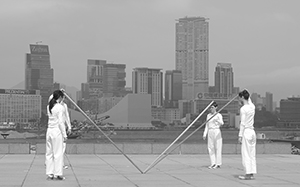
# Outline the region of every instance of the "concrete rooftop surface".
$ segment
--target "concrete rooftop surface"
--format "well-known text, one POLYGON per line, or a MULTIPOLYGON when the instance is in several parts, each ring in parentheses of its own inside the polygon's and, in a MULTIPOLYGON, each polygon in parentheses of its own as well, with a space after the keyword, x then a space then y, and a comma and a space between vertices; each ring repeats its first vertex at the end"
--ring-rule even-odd
MULTIPOLYGON (((257 154, 257 163, 258 173, 255 177, 255 180, 238 180, 238 175, 244 174, 242 166, 241 155, 237 154, 227 154, 223 155, 223 164, 220 169, 208 169, 209 161, 208 155, 204 154, 169 155, 146 173, 143 174, 121 154, 69 154, 65 156, 65 163, 69 165, 69 169, 64 169, 64 175, 67 180, 61 181, 46 180, 44 161, 46 157, 42 154, 0 154, 0 187, 45 187, 49 186, 62 187, 153 187, 228 187, 300 187, 300 156, 288 154, 257 154)), ((128 155, 129 158, 143 171, 151 164, 158 155, 139 155, 128 155)))

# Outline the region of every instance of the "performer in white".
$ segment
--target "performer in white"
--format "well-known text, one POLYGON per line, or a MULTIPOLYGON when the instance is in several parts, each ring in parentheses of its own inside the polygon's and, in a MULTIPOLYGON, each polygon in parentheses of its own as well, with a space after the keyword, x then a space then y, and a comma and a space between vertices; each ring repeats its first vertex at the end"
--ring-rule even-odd
POLYGON ((211 163, 211 165, 207 168, 211 169, 214 168, 212 169, 220 168, 220 167, 222 163, 222 137, 220 127, 224 124, 222 115, 221 114, 216 112, 217 106, 218 106, 216 102, 215 102, 211 105, 210 112, 207 116, 207 120, 209 120, 206 124, 203 136, 204 141, 208 135, 207 142, 208 150, 211 163), (214 117, 211 116, 215 115, 214 116, 214 117))
MULTIPOLYGON (((64 113, 63 118, 64 116, 64 122, 65 128, 67 132, 67 135, 71 133, 71 126, 70 119, 69 115, 68 108, 67 104, 64 102, 65 96, 64 96, 60 103, 64 108, 64 113)), ((63 151, 65 154, 66 146, 66 141, 64 141, 63 146, 63 151)), ((66 169, 68 169, 68 166, 64 164, 63 168, 66 169)), ((53 97, 53 96, 52 94, 49 98, 49 102, 53 97)), ((61 91, 64 91, 62 88, 61 91)))
POLYGON ((243 104, 243 105, 240 109, 240 114, 241 118, 239 136, 239 142, 242 144, 241 147, 242 163, 245 171, 245 175, 243 175, 239 176, 239 179, 244 180, 249 180, 254 179, 254 174, 258 173, 257 172, 256 167, 256 134, 254 130, 254 126, 255 106, 252 102, 250 96, 249 92, 247 90, 243 90, 243 91, 239 93, 239 97, 243 104))
POLYGON ((48 120, 48 126, 46 136, 46 153, 45 155, 46 159, 45 164, 46 162, 46 171, 47 179, 64 180, 63 173, 63 142, 66 141, 67 137, 64 124, 64 107, 60 103, 62 100, 64 95, 62 91, 57 90, 53 92, 53 97, 50 101, 47 107, 47 111, 49 119, 48 120))

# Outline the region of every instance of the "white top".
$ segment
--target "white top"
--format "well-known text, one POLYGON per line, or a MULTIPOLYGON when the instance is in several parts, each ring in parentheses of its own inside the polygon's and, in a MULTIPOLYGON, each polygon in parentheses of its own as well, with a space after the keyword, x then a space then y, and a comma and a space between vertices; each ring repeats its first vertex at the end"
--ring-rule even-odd
POLYGON ((51 111, 53 113, 50 113, 49 109, 49 105, 47 106, 48 120, 48 128, 59 128, 61 132, 62 136, 66 138, 67 136, 66 134, 64 122, 65 120, 63 114, 64 116, 64 108, 61 104, 57 103, 53 106, 53 107, 51 111))
POLYGON ((240 126, 239 137, 242 137, 245 129, 254 129, 254 121, 255 109, 255 105, 251 102, 250 98, 248 104, 243 105, 240 109, 240 113, 241 119, 240 126))
POLYGON ((70 117, 69 116, 68 107, 66 103, 63 102, 61 103, 64 107, 64 115, 65 123, 66 123, 69 130, 71 129, 70 117))
POLYGON ((219 113, 218 113, 211 119, 210 119, 214 114, 209 113, 207 116, 206 120, 210 120, 206 123, 205 129, 203 135, 204 136, 206 136, 208 132, 209 129, 219 129, 221 125, 223 125, 224 124, 222 115, 219 113))

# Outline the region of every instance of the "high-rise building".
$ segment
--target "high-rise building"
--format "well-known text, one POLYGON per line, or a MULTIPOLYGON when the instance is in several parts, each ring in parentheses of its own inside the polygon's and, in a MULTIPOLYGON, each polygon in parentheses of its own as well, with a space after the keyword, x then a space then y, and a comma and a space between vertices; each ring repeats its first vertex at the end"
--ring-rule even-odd
POLYGON ((233 84, 233 69, 230 63, 218 63, 215 69, 215 92, 224 94, 231 95, 233 92, 234 85, 233 84))
POLYGON ((117 97, 126 95, 125 88, 126 83, 125 78, 126 78, 126 74, 125 70, 126 66, 125 64, 104 64, 103 69, 103 92, 105 96, 112 97, 117 97))
POLYGON ((81 99, 89 99, 90 94, 89 89, 89 84, 87 83, 81 83, 81 99))
POLYGON ((88 59, 87 66, 87 82, 89 85, 89 97, 99 97, 103 95, 104 86, 103 81, 103 65, 107 63, 106 62, 105 60, 94 60, 88 59))
POLYGON ((151 105, 154 106, 162 106, 163 98, 163 74, 160 69, 140 68, 134 68, 132 74, 132 89, 134 94, 151 94, 151 105))
POLYGON ((87 66, 87 82, 81 84, 81 95, 80 93, 81 100, 78 102, 83 108, 85 110, 91 111, 95 113, 101 112, 99 106, 99 98, 106 97, 122 97, 129 93, 125 90, 126 80, 125 82, 126 75, 125 71, 126 65, 124 64, 119 64, 107 63, 106 60, 94 60, 88 59, 87 66))
POLYGON ((126 75, 125 71, 126 65, 124 64, 117 64, 109 63, 109 64, 104 60, 90 60, 89 58, 87 68, 87 82, 89 89, 89 97, 101 97, 104 95, 109 97, 126 95, 125 94, 125 90, 126 80, 125 82, 126 75))
POLYGON ((300 97, 288 97, 290 98, 280 100, 280 121, 278 122, 278 126, 292 128, 300 128, 300 97))
POLYGON ((198 92, 208 92, 209 76, 209 25, 206 18, 202 17, 186 17, 177 20, 176 27, 176 70, 181 70, 183 79, 183 99, 196 99, 198 92))
POLYGON ((266 98, 265 96, 266 106, 266 111, 272 112, 273 110, 273 94, 269 92, 266 92, 266 98))
POLYGON ((30 44, 30 53, 26 53, 25 75, 25 89, 28 90, 40 90, 41 98, 42 96, 41 108, 43 113, 46 114, 46 108, 48 104, 48 99, 51 94, 52 94, 53 86, 53 79, 54 73, 52 67, 51 69, 50 58, 49 49, 47 45, 36 45, 30 44))
POLYGON ((165 74, 165 99, 164 106, 167 108, 178 108, 178 101, 182 99, 182 75, 181 71, 177 70, 167 70, 165 74))

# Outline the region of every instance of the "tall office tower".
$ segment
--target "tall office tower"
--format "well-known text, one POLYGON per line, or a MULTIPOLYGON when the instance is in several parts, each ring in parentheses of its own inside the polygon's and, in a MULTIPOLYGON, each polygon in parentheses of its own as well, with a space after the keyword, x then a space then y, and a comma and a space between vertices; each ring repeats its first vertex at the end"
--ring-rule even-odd
POLYGON ((273 94, 269 92, 266 92, 265 101, 266 99, 266 111, 272 112, 273 110, 273 94))
POLYGON ((164 106, 167 108, 178 108, 178 101, 181 100, 182 100, 182 74, 180 70, 167 70, 165 76, 165 99, 164 106))
POLYGON ((104 85, 103 84, 103 65, 107 63, 106 62, 105 60, 94 60, 88 59, 87 68, 87 82, 89 85, 89 97, 101 97, 103 94, 104 85))
POLYGON ((132 74, 132 89, 134 94, 151 94, 151 105, 154 106, 162 106, 163 98, 163 74, 160 69, 140 68, 134 68, 132 74))
POLYGON ((81 83, 81 99, 87 99, 91 98, 89 97, 90 95, 89 88, 89 84, 87 83, 81 83))
POLYGON ((183 78, 183 99, 191 100, 196 98, 199 92, 208 92, 209 76, 209 25, 206 18, 202 17, 186 17, 184 18, 180 18, 176 24, 176 70, 181 70, 183 78))
POLYGON ((233 87, 234 89, 233 80, 233 69, 230 63, 218 63, 215 69, 215 90, 218 94, 219 93, 230 95, 233 93, 233 87))
POLYGON ((103 92, 105 96, 114 97, 120 97, 126 95, 125 92, 125 87, 126 83, 125 78, 126 78, 126 74, 125 70, 126 66, 125 64, 104 64, 103 67, 104 68, 103 73, 103 92))
POLYGON ((25 75, 25 89, 28 90, 40 90, 40 92, 42 99, 41 104, 41 108, 43 113, 46 114, 46 108, 48 104, 48 99, 51 94, 52 94, 53 84, 53 79, 54 73, 52 68, 51 67, 50 62, 50 58, 49 49, 47 45, 36 45, 30 44, 30 53, 26 53, 25 75))

